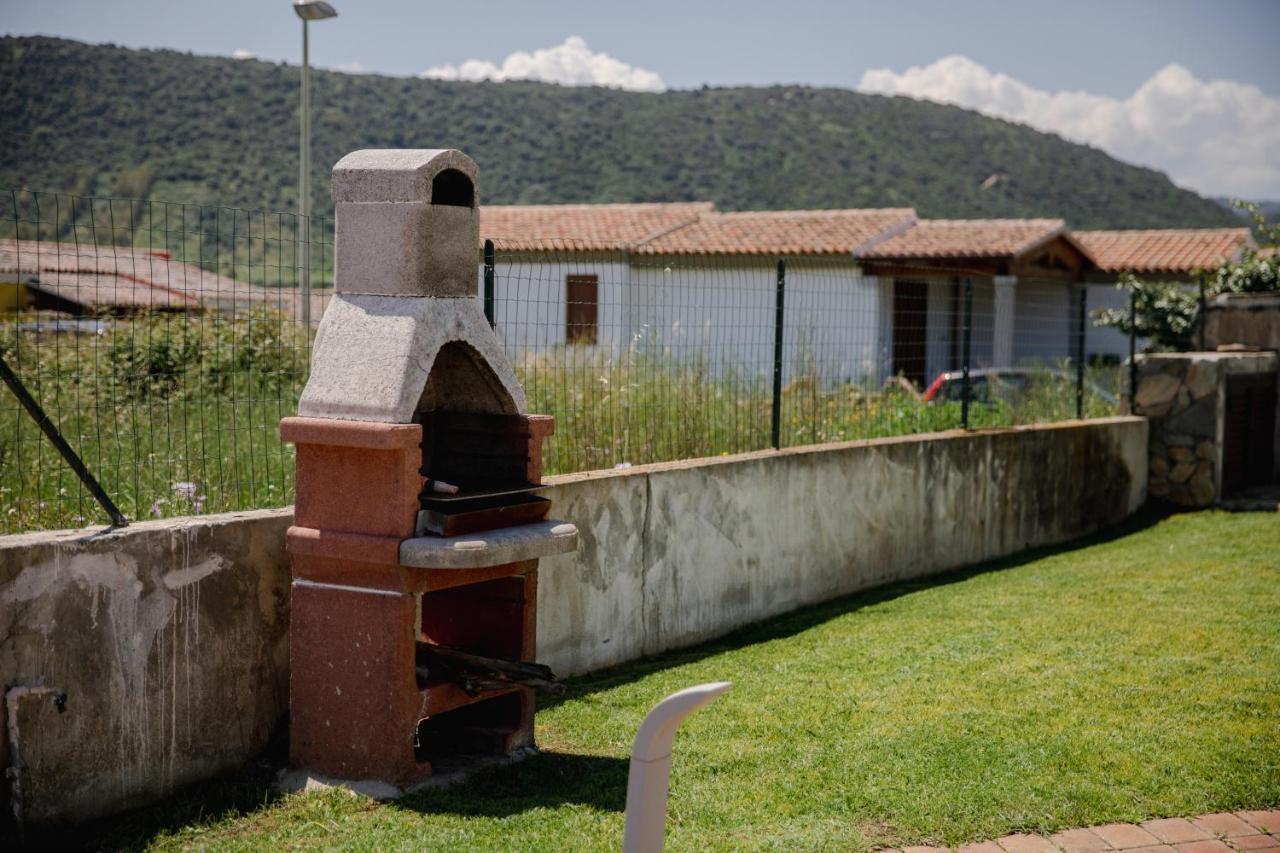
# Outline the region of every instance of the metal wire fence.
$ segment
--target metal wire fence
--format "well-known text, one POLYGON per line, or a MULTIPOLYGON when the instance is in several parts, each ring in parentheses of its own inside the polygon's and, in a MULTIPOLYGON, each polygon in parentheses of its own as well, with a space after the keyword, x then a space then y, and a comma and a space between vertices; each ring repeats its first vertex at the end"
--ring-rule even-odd
POLYGON ((302 301, 298 286, 303 243, 310 241, 316 318, 332 275, 332 225, 321 219, 301 224, 296 216, 229 208, 11 190, 0 198, 0 298, 6 311, 0 324, 0 356, 40 411, 21 406, 17 395, 0 389, 0 530, 6 532, 103 523, 108 515, 50 438, 59 434, 122 514, 133 519, 283 505, 292 501, 293 449, 277 440, 278 420, 293 412, 308 370, 310 334, 297 321, 302 301))
MULTIPOLYGON (((545 471, 560 473, 843 440, 1112 414, 1116 407, 1118 365, 1126 340, 1100 338, 1085 316, 1079 286, 1059 281, 1000 282, 976 271, 903 270, 892 278, 864 275, 850 257, 671 256, 577 250, 566 240, 557 252, 511 251, 496 237, 487 262, 478 263, 477 286, 534 411, 555 416, 558 429, 546 448, 545 471)), ((295 412, 308 372, 312 331, 302 323, 301 261, 310 245, 311 317, 318 324, 333 281, 333 222, 283 213, 10 190, 0 202, 0 362, 37 408, 36 413, 15 393, 0 390, 0 532, 102 524, 111 516, 52 440, 59 435, 123 516, 136 519, 288 505, 293 499, 293 450, 278 441, 278 420, 295 412)))
POLYGON ((901 269, 894 278, 863 275, 851 257, 667 256, 579 251, 511 252, 494 240, 492 318, 535 410, 557 416, 557 432, 545 448, 548 470, 573 471, 818 443, 971 427, 1001 426, 1113 414, 1117 409, 1116 340, 1101 339, 1103 353, 1090 348, 1085 287, 1061 281, 998 281, 981 272, 901 269), (966 363, 970 403, 964 401, 966 363))

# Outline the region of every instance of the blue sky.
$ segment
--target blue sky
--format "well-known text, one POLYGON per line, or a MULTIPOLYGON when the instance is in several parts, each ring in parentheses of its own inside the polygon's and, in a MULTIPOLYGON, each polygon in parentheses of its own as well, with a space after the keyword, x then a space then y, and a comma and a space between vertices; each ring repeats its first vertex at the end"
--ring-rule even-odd
MULTIPOLYGON (((643 3, 489 0, 463 4, 400 0, 333 0, 341 17, 313 26, 312 56, 316 65, 411 76, 432 68, 441 76, 492 76, 510 73, 571 82, 590 80, 640 88, 786 83, 838 86, 950 101, 1098 145, 1123 159, 1155 166, 1202 192, 1280 197, 1280 95, 1280 59, 1273 40, 1280 27, 1278 0, 1075 0, 1069 3, 1002 0, 897 0, 893 2, 653 0, 643 3)), ((133 0, 129 2, 74 0, 0 0, 0 31, 22 34, 45 34, 138 47, 167 47, 207 54, 247 53, 262 59, 298 61, 299 26, 286 0, 133 0)))

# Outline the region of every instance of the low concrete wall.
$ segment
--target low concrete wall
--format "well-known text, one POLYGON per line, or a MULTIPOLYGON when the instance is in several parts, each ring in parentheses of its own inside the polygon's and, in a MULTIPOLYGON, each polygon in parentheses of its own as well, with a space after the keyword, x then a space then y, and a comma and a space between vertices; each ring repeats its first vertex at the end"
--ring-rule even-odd
POLYGON ((82 531, 0 537, 0 670, 7 724, 0 739, 0 764, 6 767, 12 805, 20 819, 36 822, 85 817, 132 807, 240 763, 261 749, 287 710, 289 572, 282 542, 293 513, 281 510, 138 523, 120 531, 94 536, 82 531))
POLYGON ((553 514, 578 524, 581 542, 578 554, 543 559, 539 576, 538 656, 560 674, 576 674, 703 641, 770 616, 888 582, 921 577, 1076 537, 1125 518, 1146 501, 1147 425, 1143 418, 1115 418, 1008 430, 903 437, 743 455, 555 478, 553 514))
MULTIPOLYGON (((750 454, 551 479, 554 515, 577 522, 583 536, 578 553, 542 561, 539 592, 538 657, 566 676, 703 641, 769 616, 894 580, 920 577, 1088 533, 1125 517, 1144 503, 1147 475, 1147 423, 1139 417, 1007 430, 918 436, 750 454)), ((29 821, 80 818, 133 806, 242 761, 261 747, 287 708, 288 567, 283 544, 289 509, 138 524, 123 531, 89 538, 78 532, 0 538, 0 662, 8 724, 0 749, 18 812, 29 821)))

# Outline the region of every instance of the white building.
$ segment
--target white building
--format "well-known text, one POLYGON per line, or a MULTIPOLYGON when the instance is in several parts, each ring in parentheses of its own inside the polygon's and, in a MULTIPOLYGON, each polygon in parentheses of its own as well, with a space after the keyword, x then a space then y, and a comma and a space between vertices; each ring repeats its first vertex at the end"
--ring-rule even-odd
MULTIPOLYGON (((572 350, 577 364, 596 358, 663 356, 720 374, 731 373, 754 379, 772 374, 780 260, 785 262, 783 365, 785 382, 808 377, 825 383, 855 381, 877 384, 898 373, 920 385, 961 363, 965 281, 972 284, 972 362, 976 367, 1065 362, 1078 355, 1081 293, 1089 310, 1124 302, 1112 284, 1121 269, 1189 280, 1194 271, 1237 256, 1249 238, 1246 228, 1128 232, 1070 232, 1061 220, 920 220, 912 209, 741 212, 718 213, 710 203, 496 206, 482 208, 481 236, 494 242, 495 324, 513 359, 537 358, 572 350)), ((1125 355, 1128 341, 1115 330, 1096 327, 1086 318, 1085 357, 1125 355)))

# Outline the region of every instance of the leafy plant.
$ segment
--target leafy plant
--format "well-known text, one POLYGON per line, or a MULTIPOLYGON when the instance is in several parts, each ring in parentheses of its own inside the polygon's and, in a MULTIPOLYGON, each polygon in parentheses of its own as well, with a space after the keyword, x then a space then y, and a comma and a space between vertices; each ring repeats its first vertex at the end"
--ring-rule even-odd
MULTIPOLYGON (((1186 351, 1192 349, 1195 335, 1201 323, 1199 293, 1182 283, 1146 280, 1125 272, 1118 278, 1117 287, 1133 296, 1133 318, 1129 307, 1097 311, 1094 315, 1097 324, 1115 328, 1127 335, 1134 331, 1139 336, 1150 340, 1154 350, 1186 351)), ((1235 205, 1249 212, 1254 220, 1256 232, 1263 235, 1264 248, 1271 248, 1271 252, 1262 252, 1251 246, 1245 247, 1240 260, 1225 263, 1201 275, 1201 287, 1206 300, 1224 293, 1261 293, 1280 292, 1280 255, 1273 250, 1280 242, 1280 224, 1269 222, 1254 203, 1236 201, 1235 205)))
POLYGON ((306 373, 305 345, 304 334, 292 320, 279 312, 268 308, 256 307, 235 319, 218 318, 215 322, 204 368, 204 377, 217 391, 226 392, 239 381, 261 388, 279 390, 299 382, 306 373))
POLYGON ((182 390, 187 369, 200 358, 200 348, 192 324, 162 316, 144 316, 131 323, 123 326, 112 333, 106 352, 106 367, 112 384, 125 400, 166 399, 182 390))

